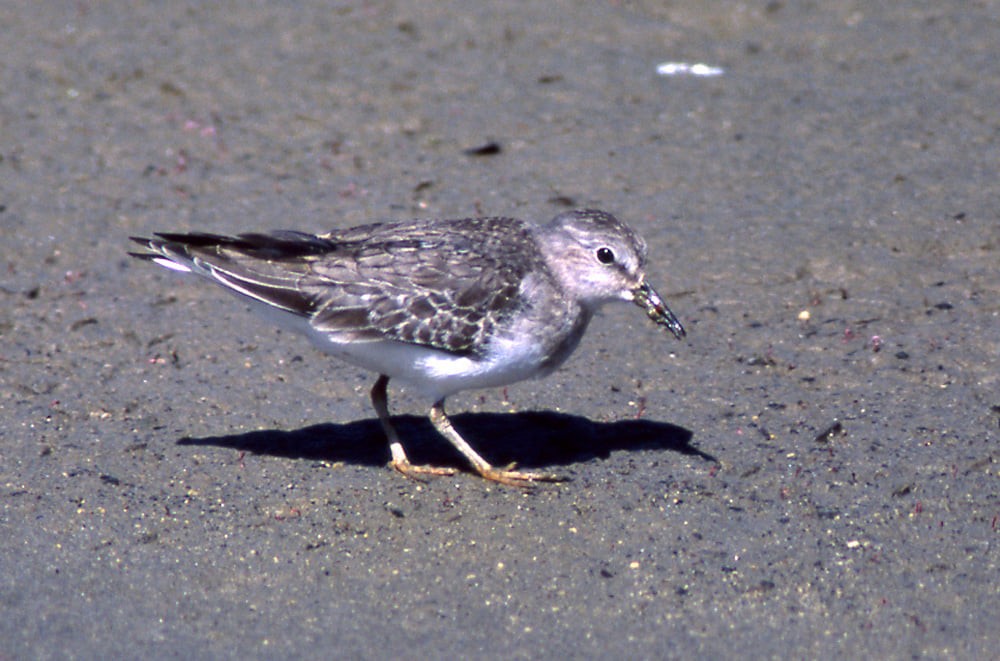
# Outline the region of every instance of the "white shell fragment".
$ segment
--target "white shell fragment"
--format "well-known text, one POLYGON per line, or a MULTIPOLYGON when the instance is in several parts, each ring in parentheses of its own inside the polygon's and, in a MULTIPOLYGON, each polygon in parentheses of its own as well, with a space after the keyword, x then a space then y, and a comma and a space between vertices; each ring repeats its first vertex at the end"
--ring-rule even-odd
POLYGON ((724 68, 716 67, 701 63, 669 62, 665 62, 657 65, 657 74, 663 76, 682 76, 687 75, 703 77, 721 76, 724 72, 724 68))

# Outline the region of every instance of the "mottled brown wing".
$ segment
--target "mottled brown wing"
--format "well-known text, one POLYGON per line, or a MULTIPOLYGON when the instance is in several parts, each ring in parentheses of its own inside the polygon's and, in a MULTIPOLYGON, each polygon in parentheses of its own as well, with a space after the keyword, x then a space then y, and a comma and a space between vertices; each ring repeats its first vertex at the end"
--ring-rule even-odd
POLYGON ((475 354, 496 323, 517 309, 521 282, 528 270, 540 268, 541 258, 524 222, 512 219, 486 218, 428 224, 398 224, 359 228, 321 236, 351 254, 347 259, 323 258, 313 261, 306 289, 312 290, 314 284, 327 292, 318 296, 325 301, 312 318, 312 325, 321 331, 350 334, 358 339, 377 337, 434 347, 458 354, 475 354))
POLYGON ((546 270, 526 223, 505 217, 426 222, 367 225, 318 236, 288 231, 230 237, 208 234, 158 234, 156 239, 134 239, 153 252, 138 257, 159 260, 163 258, 198 272, 254 300, 309 319, 315 329, 353 341, 390 339, 433 347, 459 354, 474 354, 497 323, 518 308, 521 281, 529 270, 546 270))

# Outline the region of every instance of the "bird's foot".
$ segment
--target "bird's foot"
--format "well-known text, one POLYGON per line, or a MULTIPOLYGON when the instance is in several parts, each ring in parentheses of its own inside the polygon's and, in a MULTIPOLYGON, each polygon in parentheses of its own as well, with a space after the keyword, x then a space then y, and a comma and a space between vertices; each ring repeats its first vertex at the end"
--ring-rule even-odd
POLYGON ((394 459, 390 463, 393 468, 408 478, 413 479, 417 481, 426 483, 429 476, 448 476, 456 474, 456 469, 452 468, 423 465, 415 465, 410 463, 406 458, 399 460, 394 459))
POLYGON ((506 485, 523 488, 531 488, 539 482, 566 482, 568 478, 556 474, 518 471, 514 470, 515 466, 513 463, 504 468, 498 468, 491 466, 481 467, 477 466, 477 470, 483 478, 506 485))

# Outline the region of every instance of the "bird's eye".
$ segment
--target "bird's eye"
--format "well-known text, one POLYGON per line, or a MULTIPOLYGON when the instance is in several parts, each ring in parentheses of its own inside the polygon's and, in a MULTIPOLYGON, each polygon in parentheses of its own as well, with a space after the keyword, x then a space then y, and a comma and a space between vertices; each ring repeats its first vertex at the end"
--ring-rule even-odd
POLYGON ((615 259, 615 256, 612 250, 606 247, 601 247, 596 251, 596 255, 599 262, 606 265, 614 263, 615 259))

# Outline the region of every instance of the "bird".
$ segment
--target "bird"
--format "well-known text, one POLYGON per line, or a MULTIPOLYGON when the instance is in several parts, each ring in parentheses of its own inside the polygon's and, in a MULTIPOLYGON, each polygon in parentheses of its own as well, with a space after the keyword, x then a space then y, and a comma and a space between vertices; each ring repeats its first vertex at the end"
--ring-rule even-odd
POLYGON ((407 384, 430 403, 429 418, 435 429, 487 480, 521 488, 565 479, 554 473, 517 470, 515 463, 501 468, 485 460, 453 426, 445 410, 445 398, 464 390, 506 386, 526 379, 544 377, 563 364, 577 347, 594 315, 606 302, 625 301, 641 307, 650 319, 680 340, 687 335, 683 325, 646 280, 647 244, 634 230, 610 213, 592 208, 562 211, 548 222, 538 223, 502 216, 382 222, 317 234, 288 230, 230 236, 210 233, 155 233, 153 237, 129 237, 145 250, 128 254, 175 271, 191 273, 222 286, 285 328, 305 335, 319 350, 378 375, 369 395, 390 448, 391 466, 404 475, 418 480, 456 473, 456 468, 411 464, 389 413, 387 387, 391 379, 407 384))

